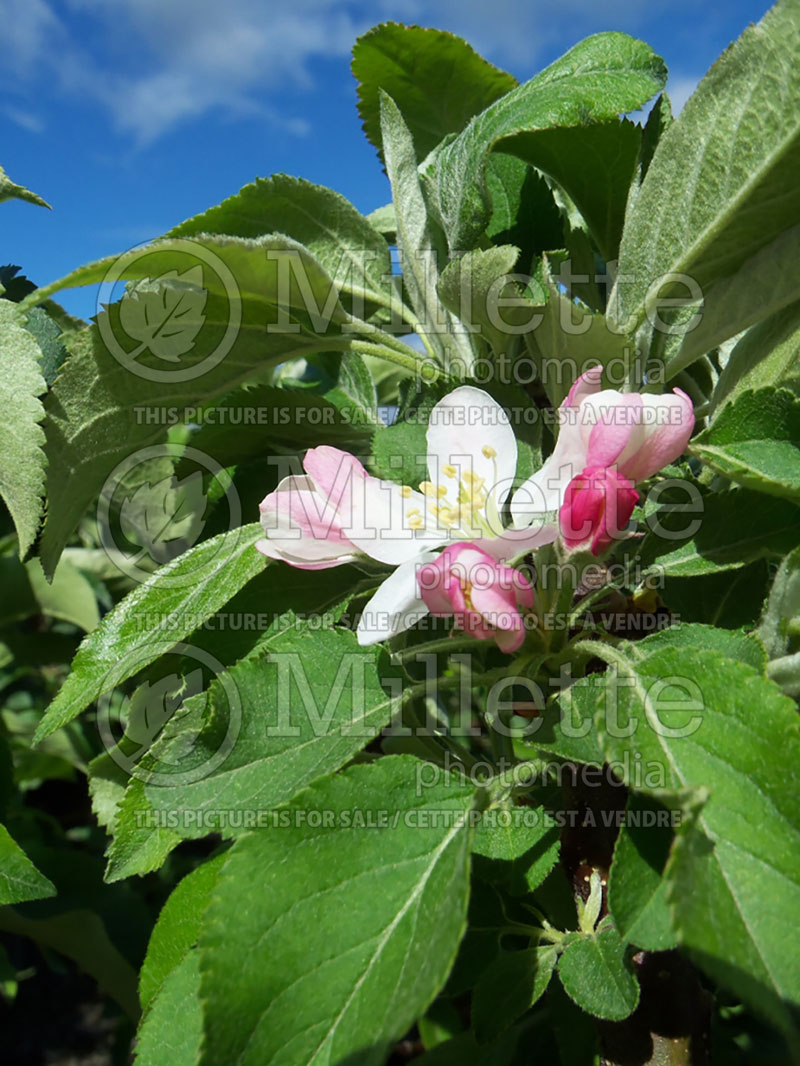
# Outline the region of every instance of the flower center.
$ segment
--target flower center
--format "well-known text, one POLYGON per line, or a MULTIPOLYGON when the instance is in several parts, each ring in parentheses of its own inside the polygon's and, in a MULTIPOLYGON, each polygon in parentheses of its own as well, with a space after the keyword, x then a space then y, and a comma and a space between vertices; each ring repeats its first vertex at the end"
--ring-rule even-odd
MULTIPOLYGON (((502 532, 495 502, 491 498, 486 486, 486 479, 469 469, 462 473, 452 464, 444 464, 441 469, 443 480, 438 483, 425 481, 420 484, 420 491, 428 500, 426 510, 440 528, 455 532, 464 539, 480 536, 497 536, 502 532), (487 517, 487 503, 493 513, 487 517)), ((409 529, 420 530, 428 526, 419 507, 413 507, 406 512, 409 529)), ((495 449, 485 444, 481 450, 484 458, 491 460, 495 485, 498 479, 495 449)), ((404 497, 410 497, 412 490, 407 486, 403 486, 402 493, 404 497)))

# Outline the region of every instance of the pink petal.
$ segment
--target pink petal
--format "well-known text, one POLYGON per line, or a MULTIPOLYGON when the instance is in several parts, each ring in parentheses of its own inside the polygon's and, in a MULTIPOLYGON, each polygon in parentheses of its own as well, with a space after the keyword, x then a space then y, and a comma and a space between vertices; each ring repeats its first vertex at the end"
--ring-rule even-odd
POLYGON ((321 569, 351 561, 358 553, 354 545, 343 535, 335 508, 315 491, 310 478, 291 476, 281 481, 276 490, 266 496, 260 506, 261 523, 265 533, 265 539, 257 544, 258 550, 269 557, 283 560, 296 567, 307 569, 321 569))
POLYGON ((350 454, 335 447, 322 445, 309 450, 306 454, 303 463, 304 468, 311 477, 318 492, 336 507, 340 505, 343 495, 350 485, 351 479, 367 477, 367 473, 360 461, 350 454))
POLYGON ((521 617, 516 605, 516 599, 509 600, 500 590, 487 588, 483 589, 472 588, 472 601, 475 607, 487 624, 491 625, 494 629, 506 631, 518 628, 521 623, 521 617))
POLYGON ((589 432, 586 467, 602 467, 609 466, 617 462, 629 443, 636 427, 641 421, 642 395, 633 393, 624 395, 609 389, 582 406, 581 413, 590 418, 589 410, 599 419, 589 432))
POLYGON ((695 421, 692 401, 682 390, 677 389, 671 394, 656 396, 645 395, 643 411, 644 418, 639 446, 630 457, 622 457, 619 464, 620 473, 633 482, 644 480, 678 458, 685 450, 694 427, 695 421))
POLYGON ((507 654, 511 654, 517 651, 521 647, 524 642, 525 636, 525 628, 520 616, 519 621, 519 628, 496 631, 495 636, 496 642, 501 651, 507 654))
POLYGON ((321 570, 330 568, 354 561, 357 557, 349 552, 314 562, 310 562, 300 557, 296 557, 287 552, 281 550, 271 541, 264 538, 255 542, 255 548, 264 555, 277 561, 283 561, 295 568, 307 570, 321 570))
POLYGON ((440 617, 449 615, 453 613, 453 606, 445 588, 447 574, 440 555, 436 560, 421 567, 417 573, 417 586, 420 597, 425 605, 432 614, 440 617))
POLYGON ((590 368, 578 377, 572 385, 562 406, 576 407, 588 397, 600 391, 603 370, 601 365, 590 368))
POLYGON ((592 552, 597 555, 604 551, 623 531, 640 496, 631 483, 610 468, 596 467, 587 469, 569 484, 559 516, 563 540, 571 549, 590 542, 592 552))

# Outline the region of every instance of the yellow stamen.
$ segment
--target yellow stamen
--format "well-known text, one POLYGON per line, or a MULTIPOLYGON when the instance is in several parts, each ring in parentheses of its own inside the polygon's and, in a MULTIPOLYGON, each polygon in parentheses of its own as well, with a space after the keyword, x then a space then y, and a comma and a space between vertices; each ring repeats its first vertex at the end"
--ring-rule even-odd
POLYGON ((451 464, 445 464, 442 468, 442 472, 444 476, 451 479, 457 477, 457 472, 455 467, 451 464))
POLYGON ((422 517, 418 516, 410 518, 408 525, 411 530, 420 530, 424 528, 424 523, 422 517))
POLYGON ((487 444, 482 447, 482 453, 486 459, 493 459, 497 457, 497 453, 495 449, 487 444))
POLYGON ((425 481, 420 484, 420 490, 425 497, 433 498, 437 498, 438 494, 437 487, 429 481, 425 481))
POLYGON ((400 490, 402 498, 410 498, 412 494, 412 490, 410 486, 402 485, 400 490))

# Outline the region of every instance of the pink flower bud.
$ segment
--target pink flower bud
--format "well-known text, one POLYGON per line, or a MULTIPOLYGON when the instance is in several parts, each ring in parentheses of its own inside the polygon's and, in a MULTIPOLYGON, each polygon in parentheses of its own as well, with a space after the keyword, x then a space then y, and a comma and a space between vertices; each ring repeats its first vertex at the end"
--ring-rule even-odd
POLYGON ((461 542, 449 546, 433 561, 421 567, 416 574, 420 597, 432 614, 440 616, 454 615, 457 627, 480 640, 494 639, 502 651, 509 653, 516 651, 524 641, 525 627, 520 607, 530 608, 533 604, 533 589, 527 578, 518 570, 498 562, 472 542, 461 542))
POLYGON ((571 480, 566 490, 564 501, 559 511, 559 519, 562 538, 571 549, 590 543, 592 554, 600 555, 622 534, 640 497, 632 483, 611 467, 598 466, 585 468, 581 474, 571 480))

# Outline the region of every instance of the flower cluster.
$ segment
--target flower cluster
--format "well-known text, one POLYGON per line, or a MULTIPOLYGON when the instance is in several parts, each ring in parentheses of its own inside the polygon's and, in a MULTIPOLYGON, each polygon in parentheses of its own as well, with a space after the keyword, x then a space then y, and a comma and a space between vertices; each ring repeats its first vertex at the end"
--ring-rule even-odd
POLYGON ((350 454, 325 446, 308 450, 304 460, 305 475, 287 477, 263 501, 260 508, 265 537, 255 546, 268 556, 301 568, 323 569, 367 557, 395 568, 366 605, 357 633, 361 644, 373 644, 403 631, 426 614, 454 616, 456 625, 479 639, 494 639, 502 650, 513 653, 525 638, 523 611, 533 607, 533 588, 511 562, 561 536, 568 549, 587 548, 600 555, 624 532, 639 496, 634 487, 683 453, 694 426, 693 404, 680 389, 665 395, 624 394, 602 388, 599 366, 579 376, 558 412, 560 431, 554 450, 542 467, 514 491, 518 452, 515 434, 503 409, 483 390, 470 386, 457 387, 432 409, 426 437, 428 478, 416 488, 375 478, 350 454))

